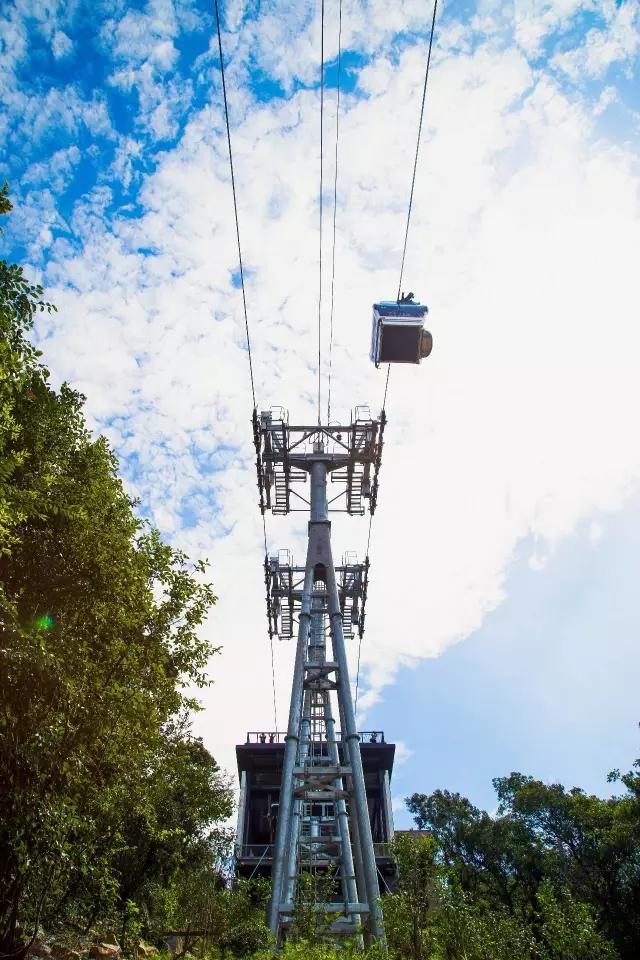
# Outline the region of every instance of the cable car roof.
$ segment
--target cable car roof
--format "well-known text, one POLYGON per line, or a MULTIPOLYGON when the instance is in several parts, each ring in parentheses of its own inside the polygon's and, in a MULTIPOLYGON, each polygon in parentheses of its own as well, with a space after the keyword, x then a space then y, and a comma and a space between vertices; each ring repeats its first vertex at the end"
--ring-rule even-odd
POLYGON ((415 302, 382 301, 373 305, 374 309, 380 317, 412 317, 423 318, 428 312, 428 306, 415 302))

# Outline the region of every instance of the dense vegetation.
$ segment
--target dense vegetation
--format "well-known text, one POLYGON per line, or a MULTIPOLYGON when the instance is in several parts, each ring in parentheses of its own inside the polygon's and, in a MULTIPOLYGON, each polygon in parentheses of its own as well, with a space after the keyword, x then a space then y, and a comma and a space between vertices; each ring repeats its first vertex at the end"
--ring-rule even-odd
MULTIPOLYGON (((117 475, 117 462, 104 439, 94 439, 84 424, 81 395, 64 384, 56 391, 29 335, 36 312, 54 309, 18 267, 0 260, 0 829, 0 957, 21 960, 41 930, 70 944, 117 939, 126 954, 134 954, 141 936, 160 945, 167 930, 185 930, 180 949, 211 957, 269 959, 274 953, 264 921, 265 885, 230 886, 225 866, 230 838, 221 826, 233 808, 230 788, 206 748, 190 732, 189 715, 197 706, 185 691, 206 683, 205 668, 212 651, 198 630, 214 599, 202 562, 193 565, 139 518, 117 475)), ((407 802, 419 830, 397 837, 398 885, 383 901, 390 956, 399 960, 634 960, 640 956, 640 761, 629 774, 611 773, 620 795, 605 800, 515 774, 495 781, 499 804, 496 817, 478 810, 464 797, 444 791, 410 796, 407 802)), ((380 956, 353 943, 338 950, 315 935, 303 902, 284 957, 313 960, 380 956)), ((11 210, 5 189, 0 192, 0 214, 11 210)))
MULTIPOLYGON (((170 891, 215 864, 224 835, 214 826, 231 813, 231 793, 211 756, 189 730, 189 712, 196 705, 186 696, 186 687, 206 683, 204 670, 212 650, 197 631, 214 599, 201 562, 193 566, 139 519, 117 476, 117 461, 105 441, 88 433, 82 414, 83 397, 64 383, 57 392, 28 336, 36 311, 52 310, 39 287, 28 283, 19 267, 0 261, 0 690, 0 952, 17 957, 41 923, 47 928, 64 925, 86 932, 99 921, 121 931, 146 912, 146 926, 171 922, 170 891)), ((12 209, 4 187, 0 195, 0 213, 12 209)))
MULTIPOLYGON (((495 817, 479 810, 462 796, 439 790, 429 795, 415 793, 406 801, 419 830, 398 834, 395 849, 398 871, 397 887, 383 899, 389 954, 393 960, 636 960, 640 955, 640 760, 624 777, 614 770, 609 779, 622 785, 620 795, 606 800, 557 785, 547 785, 516 773, 493 782, 500 802, 495 817)), ((336 952, 326 945, 293 942, 285 952, 285 957, 327 960, 379 957, 379 950, 336 952)))
POLYGON ((567 791, 560 785, 547 785, 517 773, 493 781, 500 802, 495 818, 475 808, 466 798, 440 790, 430 795, 414 794, 407 804, 424 835, 400 851, 400 862, 406 864, 398 902, 388 897, 386 914, 388 923, 394 916, 403 917, 405 930, 417 931, 400 956, 415 957, 517 958, 536 960, 597 960, 611 958, 630 960, 640 955, 640 761, 636 761, 633 771, 621 777, 617 770, 609 778, 624 788, 618 796, 605 800, 576 789, 567 791), (401 893, 408 882, 410 897, 401 893))

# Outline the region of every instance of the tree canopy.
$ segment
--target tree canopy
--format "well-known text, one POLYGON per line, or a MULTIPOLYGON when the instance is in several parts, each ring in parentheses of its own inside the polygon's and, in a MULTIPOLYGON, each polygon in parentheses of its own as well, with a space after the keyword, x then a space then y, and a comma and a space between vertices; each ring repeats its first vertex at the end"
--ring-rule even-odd
POLYGON ((415 793, 406 801, 418 827, 437 845, 438 857, 451 885, 468 904, 482 904, 530 929, 538 950, 545 949, 548 956, 573 957, 619 956, 623 960, 640 956, 640 761, 636 761, 633 770, 623 777, 615 770, 609 780, 622 783, 624 793, 605 799, 587 794, 578 787, 568 790, 559 784, 546 784, 517 772, 494 780, 499 803, 496 817, 479 810, 461 795, 440 789, 429 795, 415 793), (566 944, 560 950, 557 941, 566 944))
MULTIPOLYGON (((52 923, 66 919, 88 928, 98 916, 122 912, 126 903, 141 897, 159 877, 167 884, 178 872, 207 862, 218 832, 215 826, 231 812, 231 793, 213 758, 190 732, 188 715, 197 706, 187 689, 206 684, 206 664, 214 650, 198 630, 215 599, 203 562, 192 563, 139 517, 119 478, 117 460, 104 438, 91 435, 83 417, 83 396, 66 384, 55 390, 30 334, 37 312, 55 310, 43 297, 42 288, 27 281, 21 268, 0 259, 0 686, 3 692, 0 713, 0 951, 15 952, 18 923, 34 930, 43 918, 52 923)), ((6 184, 0 194, 0 213, 11 210, 6 184)))

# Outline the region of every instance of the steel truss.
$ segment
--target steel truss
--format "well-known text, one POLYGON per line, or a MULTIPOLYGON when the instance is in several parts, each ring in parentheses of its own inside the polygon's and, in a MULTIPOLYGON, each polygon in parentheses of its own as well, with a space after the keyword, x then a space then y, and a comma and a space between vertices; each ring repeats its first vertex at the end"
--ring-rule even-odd
POLYGON ((346 656, 345 637, 363 629, 369 562, 357 564, 349 557, 336 569, 332 558, 330 510, 344 510, 353 515, 362 515, 367 500, 371 511, 375 510, 384 420, 373 421, 365 408, 357 408, 349 426, 291 426, 283 410, 253 415, 261 509, 282 515, 294 510, 291 485, 310 479, 309 499, 300 496, 310 514, 306 566, 296 568, 286 551, 265 563, 270 629, 282 637, 291 636, 297 619, 297 642, 281 784, 268 923, 281 944, 301 896, 312 899, 304 905, 315 910, 332 934, 364 934, 365 938, 384 941, 376 863, 346 656), (337 496, 327 499, 328 479, 343 486, 337 496), (339 742, 336 735, 336 715, 342 732, 339 742), (301 885, 301 873, 311 878, 301 885), (334 506, 341 497, 345 507, 334 506))
MULTIPOLYGON (((277 556, 265 558, 265 578, 267 586, 267 613, 270 635, 276 635, 282 640, 292 639, 294 625, 297 621, 302 602, 305 567, 293 565, 290 550, 280 550, 277 556)), ((342 618, 344 639, 352 639, 356 634, 362 639, 365 623, 365 611, 368 588, 369 557, 362 563, 357 563, 353 554, 345 554, 342 565, 335 568, 342 618)))
POLYGON ((294 485, 306 484, 309 475, 308 458, 317 442, 322 443, 331 484, 337 484, 338 490, 328 501, 328 512, 346 512, 352 515, 365 515, 365 501, 368 501, 370 513, 374 514, 377 502, 378 484, 386 416, 383 410, 379 420, 372 420, 367 406, 362 405, 355 408, 349 425, 307 426, 293 426, 289 424, 288 413, 281 407, 253 414, 253 429, 261 513, 271 509, 274 515, 284 515, 291 512, 308 512, 311 502, 294 485))

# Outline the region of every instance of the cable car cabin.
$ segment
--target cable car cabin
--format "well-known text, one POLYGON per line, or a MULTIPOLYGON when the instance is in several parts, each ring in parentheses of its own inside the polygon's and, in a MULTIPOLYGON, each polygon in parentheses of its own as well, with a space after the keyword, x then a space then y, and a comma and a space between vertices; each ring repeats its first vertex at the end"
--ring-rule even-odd
POLYGON ((383 301, 373 305, 372 336, 370 357, 377 367, 383 363, 418 363, 432 352, 432 336, 424 327, 424 321, 428 311, 427 306, 416 302, 402 301, 383 301))

